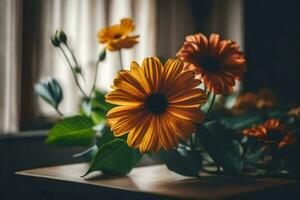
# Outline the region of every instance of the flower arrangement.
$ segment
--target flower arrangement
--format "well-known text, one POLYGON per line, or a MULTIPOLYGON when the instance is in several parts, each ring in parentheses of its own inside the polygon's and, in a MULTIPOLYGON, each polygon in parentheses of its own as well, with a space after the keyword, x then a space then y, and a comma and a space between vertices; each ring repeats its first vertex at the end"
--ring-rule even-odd
POLYGON ((164 64, 156 57, 145 58, 141 64, 131 61, 130 70, 122 70, 117 73, 115 78, 112 82, 112 90, 106 93, 97 90, 95 85, 97 77, 98 64, 106 58, 106 52, 118 51, 121 58, 121 48, 133 48, 138 42, 139 35, 132 35, 135 26, 131 19, 122 19, 119 24, 100 30, 98 34, 99 42, 105 46, 100 53, 95 67, 96 71, 92 89, 89 93, 83 90, 78 80, 83 74, 74 54, 68 46, 66 34, 62 31, 57 31, 51 38, 52 44, 61 51, 67 60, 75 81, 83 96, 78 115, 74 116, 66 116, 60 111, 59 106, 63 98, 63 92, 59 83, 53 78, 35 85, 36 93, 57 111, 61 118, 51 129, 46 142, 51 145, 62 146, 87 146, 87 150, 76 155, 87 158, 90 162, 90 167, 85 175, 91 172, 100 170, 104 173, 128 174, 137 164, 145 153, 157 153, 170 170, 183 175, 198 177, 201 171, 216 174, 228 174, 232 175, 249 174, 255 175, 296 174, 300 164, 300 160, 295 156, 299 150, 297 143, 300 121, 300 108, 294 108, 280 105, 274 94, 269 90, 263 89, 255 93, 250 92, 239 95, 234 90, 237 81, 241 81, 246 71, 246 60, 237 43, 233 41, 221 39, 219 35, 214 33, 207 37, 200 33, 188 36, 174 59, 170 58, 164 64))

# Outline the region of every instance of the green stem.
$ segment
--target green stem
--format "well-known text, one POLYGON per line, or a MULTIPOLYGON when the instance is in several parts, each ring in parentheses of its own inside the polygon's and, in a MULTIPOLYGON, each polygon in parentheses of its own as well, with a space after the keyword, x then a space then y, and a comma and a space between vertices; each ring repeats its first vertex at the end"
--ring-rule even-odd
POLYGON ((211 94, 213 95, 211 100, 210 103, 208 110, 207 109, 206 114, 208 114, 212 108, 215 100, 216 95, 215 94, 211 94))
MULTIPOLYGON (((64 43, 67 49, 71 55, 72 58, 76 67, 80 67, 76 58, 73 52, 70 47, 69 47, 67 43, 64 43)), ((85 83, 85 78, 81 72, 80 75, 82 78, 85 83)))
POLYGON ((122 53, 120 48, 119 53, 119 57, 120 63, 121 67, 120 65, 121 69, 122 70, 123 70, 122 57, 122 53))
POLYGON ((93 82, 92 88, 90 92, 89 98, 91 98, 91 97, 96 86, 96 84, 98 73, 98 69, 100 61, 98 60, 97 60, 95 68, 95 74, 93 82))
POLYGON ((190 142, 190 146, 191 150, 194 150, 195 144, 194 145, 193 135, 190 135, 189 142, 190 142))
POLYGON ((60 111, 58 107, 55 108, 55 109, 58 114, 62 117, 64 116, 62 112, 60 111))
POLYGON ((59 46, 59 48, 62 52, 67 61, 68 64, 70 68, 73 75, 73 77, 75 81, 76 84, 83 95, 83 96, 87 98, 88 97, 80 85, 74 70, 72 65, 67 55, 61 46, 59 46))
POLYGON ((76 66, 79 66, 76 58, 73 52, 70 48, 66 42, 65 45, 70 53, 74 62, 76 66))

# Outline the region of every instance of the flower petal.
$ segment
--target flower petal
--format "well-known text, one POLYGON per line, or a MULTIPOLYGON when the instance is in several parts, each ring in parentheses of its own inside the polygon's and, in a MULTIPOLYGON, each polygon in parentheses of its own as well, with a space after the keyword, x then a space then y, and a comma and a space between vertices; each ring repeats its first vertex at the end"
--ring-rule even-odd
POLYGON ((159 116, 159 125, 160 123, 159 138, 160 142, 164 148, 165 150, 169 150, 173 149, 178 146, 178 141, 176 133, 176 129, 173 127, 171 122, 175 120, 171 118, 177 118, 167 113, 163 114, 164 115, 159 116))
POLYGON ((153 148, 155 147, 156 150, 156 147, 159 142, 158 129, 156 121, 156 117, 154 116, 152 116, 151 119, 151 121, 147 131, 140 145, 139 146, 139 150, 143 153, 149 151, 153 148))
POLYGON ((127 133, 132 129, 138 125, 140 123, 142 123, 141 119, 144 119, 147 115, 147 113, 142 109, 138 110, 134 110, 136 111, 134 113, 133 111, 129 113, 129 112, 121 117, 118 118, 114 124, 112 124, 111 129, 116 137, 121 136, 127 133))
POLYGON ((126 105, 139 106, 143 104, 144 104, 145 98, 139 97, 132 94, 124 91, 122 90, 117 89, 108 93, 105 97, 105 101, 109 103, 111 103, 117 105, 126 105))
POLYGON ((194 89, 187 91, 178 95, 172 96, 174 97, 169 98, 169 103, 170 101, 171 106, 180 107, 187 107, 185 108, 192 107, 198 107, 203 104, 207 101, 207 98, 203 90, 202 89, 194 88, 194 89))
POLYGON ((145 97, 147 94, 147 93, 141 84, 130 72, 123 70, 118 73, 117 77, 114 81, 114 86, 119 89, 133 94, 135 96, 145 97))
POLYGON ((165 93, 171 87, 174 82, 182 72, 183 70, 183 63, 181 60, 177 59, 168 59, 164 67, 162 76, 160 92, 163 93, 165 93))
POLYGON ((130 68, 131 68, 130 70, 132 74, 141 84, 148 95, 151 93, 151 92, 148 81, 147 81, 144 73, 142 69, 139 65, 139 64, 134 61, 132 62, 131 63, 130 68))
POLYGON ((145 58, 142 63, 142 69, 144 72, 146 78, 147 78, 150 88, 153 93, 157 93, 160 84, 163 68, 163 67, 159 59, 155 57, 150 57, 152 58, 145 58))
POLYGON ((125 18, 121 20, 120 27, 121 31, 124 35, 128 35, 129 33, 134 31, 135 27, 133 20, 129 18, 125 18))
POLYGON ((142 141, 151 123, 152 117, 150 113, 144 120, 143 118, 143 122, 139 124, 133 129, 129 132, 127 140, 127 142, 129 146, 134 148, 138 148, 142 141))
POLYGON ((173 115, 182 119, 190 120, 191 121, 195 122, 199 122, 203 121, 205 117, 203 112, 198 108, 185 108, 169 107, 167 111, 168 112, 173 115))

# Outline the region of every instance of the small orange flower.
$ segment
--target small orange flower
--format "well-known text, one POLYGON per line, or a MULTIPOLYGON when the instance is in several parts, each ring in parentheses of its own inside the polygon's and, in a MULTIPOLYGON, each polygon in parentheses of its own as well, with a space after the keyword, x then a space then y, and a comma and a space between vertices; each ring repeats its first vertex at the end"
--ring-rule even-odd
POLYGON ((243 54, 239 49, 239 46, 234 42, 230 40, 221 40, 219 34, 211 34, 209 38, 200 33, 188 36, 187 36, 183 46, 176 55, 185 62, 185 69, 195 71, 197 75, 196 77, 204 82, 206 88, 216 94, 227 93, 231 93, 236 80, 241 80, 243 76, 246 71, 246 61, 243 54))
POLYGON ((107 49, 111 51, 115 51, 119 50, 123 48, 130 48, 137 44, 138 42, 137 38, 139 37, 138 35, 130 36, 130 32, 131 33, 134 31, 135 27, 133 20, 126 18, 121 20, 120 24, 114 25, 104 28, 98 32, 98 39, 100 43, 105 44, 107 49))
POLYGON ((203 90, 196 88, 202 81, 195 79, 195 73, 191 71, 183 71, 183 62, 177 59, 169 59, 163 67, 162 63, 155 57, 144 59, 141 68, 136 62, 132 62, 130 71, 120 71, 114 81, 113 90, 106 95, 106 101, 113 104, 120 105, 108 111, 107 118, 116 137, 121 136, 128 133, 127 142, 130 147, 137 148, 142 152, 151 151, 157 152, 163 146, 167 151, 177 147, 179 138, 187 140, 190 134, 196 131, 194 123, 200 122, 204 119, 204 115, 199 106, 206 102, 206 96, 203 90))
POLYGON ((255 127, 251 128, 244 129, 242 133, 246 136, 254 137, 266 143, 276 143, 279 148, 281 148, 294 143, 296 139, 294 134, 290 132, 289 131, 287 127, 284 123, 277 119, 269 119, 264 123, 255 127))
POLYGON ((298 118, 296 119, 300 119, 300 107, 296 107, 298 108, 294 108, 290 110, 288 114, 293 117, 298 118))
POLYGON ((235 101, 233 108, 235 112, 238 111, 238 113, 242 113, 248 110, 255 109, 269 108, 275 106, 277 103, 276 97, 272 91, 268 89, 262 89, 257 92, 259 93, 249 92, 245 93, 238 96, 235 101))
POLYGON ((287 133, 289 134, 286 134, 282 140, 282 141, 279 142, 278 147, 281 148, 285 147, 291 144, 294 144, 296 141, 296 135, 292 133, 287 133))

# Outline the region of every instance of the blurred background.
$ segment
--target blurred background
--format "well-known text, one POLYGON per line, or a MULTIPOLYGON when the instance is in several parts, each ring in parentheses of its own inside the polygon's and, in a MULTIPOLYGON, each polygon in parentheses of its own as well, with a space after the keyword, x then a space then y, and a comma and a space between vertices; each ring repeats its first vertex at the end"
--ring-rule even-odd
MULTIPOLYGON (((277 0, 271 1, 249 0, 99 0, 0 0, 0 81, 0 196, 8 194, 10 186, 14 180, 12 176, 14 170, 62 163, 79 162, 71 158, 72 154, 80 149, 70 149, 60 150, 44 145, 45 132, 32 130, 48 129, 58 116, 53 109, 38 99, 34 91, 34 84, 48 77, 55 77, 61 84, 65 94, 61 109, 64 113, 70 114, 78 112, 79 94, 71 74, 60 52, 52 46, 49 38, 58 29, 63 29, 68 36, 68 41, 87 77, 86 91, 91 85, 98 53, 101 48, 97 40, 97 32, 103 27, 113 24, 118 23, 120 19, 126 17, 133 18, 136 24, 135 33, 140 35, 140 42, 132 49, 123 51, 123 63, 127 68, 132 60, 139 62, 146 56, 157 56, 163 58, 174 57, 187 35, 201 32, 207 35, 213 32, 219 33, 223 38, 233 40, 240 44, 241 49, 245 52, 248 64, 248 71, 242 84, 242 89, 255 91, 263 87, 271 88, 283 101, 298 103, 300 99, 300 95, 297 88, 300 83, 299 75, 300 29, 299 23, 300 17, 299 7, 300 1, 294 0, 277 0), (47 158, 41 156, 48 153, 47 158)), ((120 68, 117 53, 109 53, 105 62, 101 63, 97 87, 103 90, 108 90, 115 74, 120 68)))

